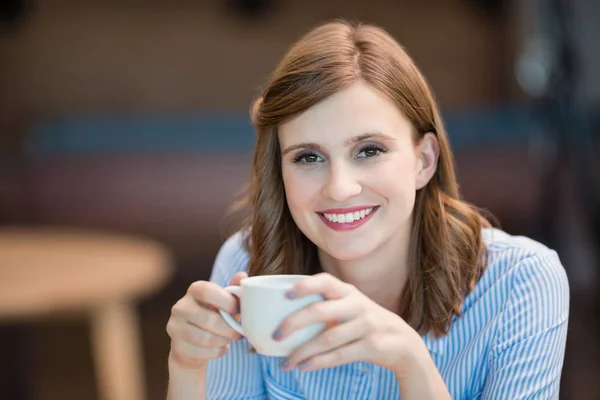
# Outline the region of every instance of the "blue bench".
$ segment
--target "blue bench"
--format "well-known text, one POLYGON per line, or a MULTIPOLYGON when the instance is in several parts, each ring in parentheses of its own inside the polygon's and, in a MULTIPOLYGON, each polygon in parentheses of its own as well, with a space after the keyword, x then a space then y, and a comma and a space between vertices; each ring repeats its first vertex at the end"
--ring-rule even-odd
MULTIPOLYGON (((40 122, 34 126, 26 142, 26 149, 32 155, 51 155, 92 153, 96 154, 172 152, 203 152, 207 151, 250 152, 255 142, 255 134, 249 118, 243 114, 223 114, 138 116, 75 116, 40 122)), ((506 108, 507 109, 471 110, 449 112, 444 115, 452 146, 457 150, 475 147, 509 144, 525 144, 536 124, 524 109, 506 108)))

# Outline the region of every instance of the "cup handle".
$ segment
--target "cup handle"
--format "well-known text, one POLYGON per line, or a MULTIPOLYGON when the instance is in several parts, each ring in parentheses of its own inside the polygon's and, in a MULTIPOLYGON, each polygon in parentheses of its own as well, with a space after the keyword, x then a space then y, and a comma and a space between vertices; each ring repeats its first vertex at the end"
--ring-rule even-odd
MULTIPOLYGON (((224 311, 219 309, 219 312, 227 324, 236 331, 242 335, 245 336, 242 325, 236 320, 228 313, 224 311)), ((224 289, 240 299, 240 290, 241 290, 240 286, 229 286, 224 289)))

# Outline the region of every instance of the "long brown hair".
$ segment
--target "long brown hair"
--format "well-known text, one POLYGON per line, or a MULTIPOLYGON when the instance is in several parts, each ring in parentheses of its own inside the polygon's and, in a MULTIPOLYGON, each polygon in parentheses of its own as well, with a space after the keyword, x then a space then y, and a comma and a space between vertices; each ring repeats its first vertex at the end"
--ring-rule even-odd
POLYGON ((249 275, 284 274, 311 274, 319 269, 316 246, 305 237, 294 222, 287 206, 281 170, 281 158, 277 132, 278 127, 330 96, 361 80, 394 102, 402 114, 412 123, 416 143, 429 131, 437 135, 440 152, 437 170, 430 182, 416 193, 409 257, 410 273, 401 301, 401 316, 416 330, 422 334, 429 331, 437 335, 446 334, 453 315, 460 316, 460 308, 464 298, 472 289, 483 273, 486 255, 481 229, 490 225, 478 210, 461 200, 454 170, 453 157, 441 117, 428 84, 404 49, 386 31, 374 26, 337 20, 322 25, 312 30, 292 46, 268 79, 260 97, 253 103, 251 115, 257 134, 252 177, 245 203, 251 211, 243 226, 246 232, 245 245, 250 254, 249 275))

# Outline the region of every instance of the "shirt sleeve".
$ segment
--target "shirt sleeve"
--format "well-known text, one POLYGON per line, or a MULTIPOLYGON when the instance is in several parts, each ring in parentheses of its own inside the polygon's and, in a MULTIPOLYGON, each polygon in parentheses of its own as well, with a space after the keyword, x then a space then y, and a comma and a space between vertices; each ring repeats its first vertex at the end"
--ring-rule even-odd
POLYGON ((515 271, 513 288, 501 316, 501 325, 497 334, 488 364, 489 370, 480 399, 510 399, 514 400, 529 399, 558 399, 560 382, 565 350, 569 309, 569 286, 566 274, 555 252, 549 250, 541 254, 535 254, 521 261, 515 271))
MULTIPOLYGON (((221 358, 209 361, 206 378, 206 394, 208 400, 263 400, 267 397, 263 378, 261 362, 258 354, 248 353, 249 345, 246 339, 238 341, 230 341, 230 351, 221 358)), ((228 284, 231 278, 238 272, 247 270, 248 255, 242 245, 242 235, 238 232, 224 243, 217 256, 211 274, 210 280, 224 287, 228 284)))

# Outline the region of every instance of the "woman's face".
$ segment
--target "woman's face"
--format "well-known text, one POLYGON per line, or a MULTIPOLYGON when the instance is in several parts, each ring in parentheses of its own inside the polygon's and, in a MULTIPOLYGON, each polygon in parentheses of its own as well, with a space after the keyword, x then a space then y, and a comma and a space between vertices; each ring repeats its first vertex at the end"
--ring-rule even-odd
POLYGON ((416 190, 424 186, 434 173, 437 160, 437 142, 433 134, 429 134, 415 147, 411 124, 397 109, 391 101, 380 95, 362 81, 314 106, 296 118, 280 126, 278 132, 282 155, 282 171, 288 206, 296 225, 313 243, 332 257, 339 260, 351 260, 367 256, 391 241, 407 239, 410 232, 412 211, 414 206, 416 190))

